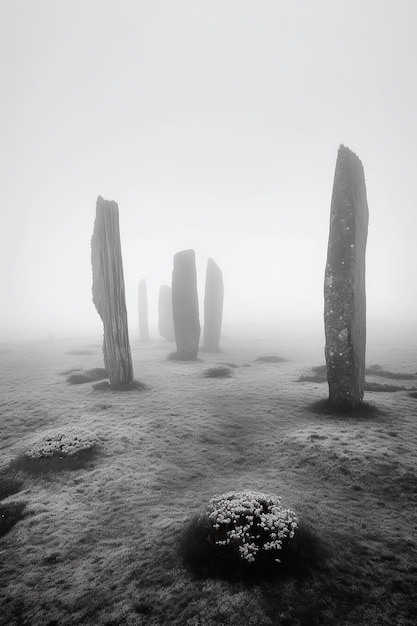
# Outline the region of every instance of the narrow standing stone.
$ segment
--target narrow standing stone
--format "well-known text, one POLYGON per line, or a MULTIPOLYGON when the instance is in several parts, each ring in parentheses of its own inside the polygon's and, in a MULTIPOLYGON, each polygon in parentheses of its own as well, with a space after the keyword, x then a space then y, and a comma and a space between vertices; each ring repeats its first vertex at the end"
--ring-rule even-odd
POLYGON ((138 312, 139 334, 139 339, 141 342, 145 342, 149 341, 148 312, 148 305, 147 292, 146 279, 140 279, 138 286, 138 312))
POLYGON ((223 277, 222 272, 213 259, 209 258, 207 263, 204 304, 204 337, 203 350, 210 352, 217 352, 220 350, 219 346, 221 333, 224 293, 223 277))
POLYGON ((363 167, 358 157, 349 149, 341 145, 339 149, 336 165, 331 205, 329 240, 325 273, 324 292, 325 351, 329 389, 329 402, 336 407, 354 408, 363 400, 365 375, 366 318, 365 269, 365 256, 368 227, 368 208, 363 167))
POLYGON ((172 290, 170 286, 166 285, 162 285, 159 290, 158 305, 158 330, 160 335, 170 341, 174 341, 175 337, 172 304, 172 290))
POLYGON ((111 386, 118 388, 127 386, 133 382, 133 372, 128 332, 127 314, 125 300, 125 291, 120 239, 118 206, 116 202, 104 200, 100 195, 97 200, 96 215, 91 243, 91 255, 93 279, 92 291, 94 304, 103 322, 104 332, 103 348, 104 362, 111 386))
POLYGON ((174 264, 172 278, 172 299, 174 326, 177 349, 176 358, 182 360, 192 360, 196 359, 198 352, 200 334, 201 330, 199 318, 199 313, 195 256, 194 250, 186 250, 174 254, 174 264))

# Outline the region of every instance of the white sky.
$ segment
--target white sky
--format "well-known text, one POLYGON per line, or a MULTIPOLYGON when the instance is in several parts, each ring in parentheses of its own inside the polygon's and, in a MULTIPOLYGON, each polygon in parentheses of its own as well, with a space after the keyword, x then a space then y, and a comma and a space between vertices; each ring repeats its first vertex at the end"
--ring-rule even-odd
POLYGON ((188 247, 196 250, 201 309, 203 304, 205 265, 210 255, 223 269, 225 288, 224 322, 286 323, 294 320, 322 328, 323 286, 333 174, 340 142, 357 153, 364 165, 370 214, 367 260, 368 324, 413 324, 417 334, 417 217, 415 192, 417 137, 417 0, 0 0, 1 131, 0 338, 103 330, 91 298, 90 246, 97 195, 118 201, 129 320, 133 337, 137 331, 137 283, 147 278, 150 325, 156 326, 159 285, 171 283, 173 253, 188 247))

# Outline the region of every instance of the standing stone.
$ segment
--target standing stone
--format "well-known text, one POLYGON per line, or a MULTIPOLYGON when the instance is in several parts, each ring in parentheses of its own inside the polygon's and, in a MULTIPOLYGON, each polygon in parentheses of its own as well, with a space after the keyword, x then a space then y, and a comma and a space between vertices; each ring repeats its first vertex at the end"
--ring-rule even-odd
POLYGON ((145 342, 149 341, 148 314, 148 307, 147 292, 146 279, 139 280, 138 289, 138 311, 139 333, 139 339, 141 342, 145 342))
POLYGON ((220 350, 219 345, 220 341, 223 309, 224 289, 222 272, 217 264, 210 257, 207 264, 206 275, 204 307, 204 337, 203 350, 210 352, 217 352, 220 350))
POLYGON ((365 376, 366 316, 365 274, 365 256, 368 228, 368 208, 363 167, 358 157, 347 148, 341 145, 338 152, 331 204, 330 227, 324 287, 324 315, 326 344, 325 351, 329 389, 329 402, 336 407, 354 408, 363 400, 365 376))
POLYGON ((105 367, 112 387, 119 388, 127 386, 133 382, 133 371, 129 341, 122 257, 120 239, 118 206, 116 202, 104 200, 100 195, 97 200, 96 215, 91 243, 91 255, 93 279, 92 291, 94 304, 103 322, 104 331, 103 350, 105 367))
POLYGON ((195 258, 194 250, 186 250, 174 254, 174 264, 172 278, 172 300, 175 336, 177 348, 176 358, 180 360, 192 360, 196 359, 198 352, 200 334, 201 330, 200 326, 195 258))
POLYGON ((175 337, 172 304, 172 291, 171 287, 167 285, 160 286, 158 301, 158 330, 160 335, 170 341, 174 341, 175 337))

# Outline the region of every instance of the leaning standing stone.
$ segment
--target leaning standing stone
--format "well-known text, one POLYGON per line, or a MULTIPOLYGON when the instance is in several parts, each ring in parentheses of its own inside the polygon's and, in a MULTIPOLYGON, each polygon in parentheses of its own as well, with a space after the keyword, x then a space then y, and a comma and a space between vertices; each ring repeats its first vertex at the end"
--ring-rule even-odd
POLYGON ((127 314, 125 300, 125 289, 120 239, 118 206, 116 202, 104 200, 100 195, 97 200, 96 215, 91 243, 91 253, 93 280, 93 301, 103 322, 104 331, 103 350, 105 367, 112 387, 119 388, 127 386, 133 382, 133 372, 128 332, 127 314))
POLYGON ((340 145, 336 165, 331 205, 330 228, 324 287, 324 313, 326 345, 325 350, 330 403, 336 407, 354 408, 362 401, 364 393, 366 330, 365 256, 368 226, 368 208, 363 167, 358 157, 346 147, 340 145))
POLYGON ((222 272, 213 259, 209 258, 207 263, 204 304, 204 340, 203 349, 208 352, 217 352, 221 349, 219 347, 221 332, 223 309, 224 289, 222 272))
POLYGON ((177 351, 175 358, 182 360, 192 360, 196 359, 198 352, 200 333, 199 308, 198 301, 197 282, 194 250, 186 250, 174 254, 174 264, 172 278, 172 301, 175 336, 177 351))

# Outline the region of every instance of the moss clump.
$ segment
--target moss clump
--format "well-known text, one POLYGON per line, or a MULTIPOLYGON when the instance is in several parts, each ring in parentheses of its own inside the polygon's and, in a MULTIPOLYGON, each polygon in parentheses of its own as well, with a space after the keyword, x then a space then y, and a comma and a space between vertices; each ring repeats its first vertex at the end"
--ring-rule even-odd
POLYGON ((26 448, 21 455, 16 458, 11 464, 12 468, 29 472, 36 473, 52 469, 75 468, 83 466, 91 457, 95 452, 100 442, 93 433, 84 429, 79 429, 72 427, 48 431, 29 442, 26 448))
POLYGON ((203 375, 208 378, 230 378, 233 374, 232 370, 229 366, 225 365, 219 365, 206 369, 203 373, 203 375))
POLYGON ((394 372, 387 370, 383 369, 383 367, 379 365, 375 364, 370 366, 366 368, 365 373, 369 375, 382 377, 390 379, 399 380, 412 380, 417 378, 417 374, 411 373, 398 372, 394 372))
POLYGON ((71 373, 67 378, 67 382, 73 385, 89 383, 107 379, 108 377, 107 371, 103 368, 92 368, 94 369, 84 370, 77 372, 71 373))
POLYGON ((281 506, 280 500, 277 496, 248 491, 243 492, 231 492, 211 499, 205 511, 192 519, 184 530, 180 545, 180 551, 184 564, 196 574, 202 576, 212 576, 229 579, 255 578, 262 579, 285 575, 301 575, 306 573, 326 556, 317 538, 301 523, 294 512, 281 506))
POLYGON ((287 361, 288 360, 279 356, 269 355, 266 356, 261 356, 255 359, 255 362, 270 363, 279 363, 287 361))
POLYGON ((401 385, 381 384, 373 382, 365 381, 364 390, 369 392, 394 392, 407 390, 407 388, 401 385))

